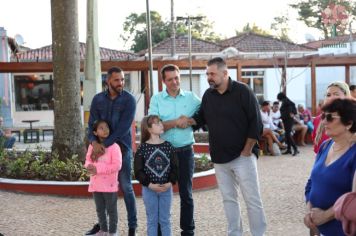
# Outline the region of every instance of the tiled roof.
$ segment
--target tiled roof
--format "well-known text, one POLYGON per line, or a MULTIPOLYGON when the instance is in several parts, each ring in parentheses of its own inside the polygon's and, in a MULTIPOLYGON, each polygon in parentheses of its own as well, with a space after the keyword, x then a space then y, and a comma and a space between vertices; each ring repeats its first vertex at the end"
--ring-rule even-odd
POLYGON ((256 33, 248 32, 249 33, 244 33, 234 37, 221 41, 219 44, 225 48, 230 47, 235 47, 238 51, 245 52, 263 52, 284 51, 287 49, 289 51, 314 51, 315 49, 306 46, 300 45, 290 42, 277 39, 270 36, 266 36, 257 34, 256 33))
MULTIPOLYGON (((191 44, 192 52, 193 53, 216 53, 221 51, 222 50, 221 46, 213 42, 211 42, 199 39, 192 38, 191 44)), ((152 47, 152 53, 155 54, 171 54, 172 42, 172 38, 167 38, 152 47)), ((178 35, 180 36, 176 36, 176 53, 179 54, 188 54, 189 50, 189 39, 187 35, 178 35)), ((140 55, 145 55, 143 54, 147 53, 147 49, 146 49, 139 52, 140 55)))
MULTIPOLYGON (((305 46, 317 49, 322 47, 326 47, 332 45, 338 44, 342 44, 350 41, 350 35, 341 35, 331 38, 325 39, 314 41, 313 41, 303 44, 305 46)), ((356 33, 352 35, 353 40, 355 43, 356 39, 356 33)))
MULTIPOLYGON (((11 61, 52 61, 52 46, 50 45, 48 46, 42 47, 37 49, 33 49, 22 52, 16 54, 16 56, 12 55, 11 57, 11 61)), ((137 54, 123 51, 104 48, 100 48, 100 56, 102 61, 115 60, 132 60, 138 57, 137 54)), ((86 45, 85 43, 80 43, 80 59, 83 60, 85 59, 85 55, 86 45)))

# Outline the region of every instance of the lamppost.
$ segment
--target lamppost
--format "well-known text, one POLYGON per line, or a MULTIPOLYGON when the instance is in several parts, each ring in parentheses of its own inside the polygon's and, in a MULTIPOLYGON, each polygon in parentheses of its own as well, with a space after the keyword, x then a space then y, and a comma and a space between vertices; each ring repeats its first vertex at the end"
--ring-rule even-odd
POLYGON ((176 21, 183 20, 184 20, 186 25, 188 26, 188 38, 189 56, 189 75, 190 91, 192 91, 192 57, 191 40, 192 36, 191 31, 191 21, 193 20, 200 21, 204 18, 203 16, 193 17, 190 16, 186 17, 180 17, 180 16, 176 18, 178 20, 176 21))

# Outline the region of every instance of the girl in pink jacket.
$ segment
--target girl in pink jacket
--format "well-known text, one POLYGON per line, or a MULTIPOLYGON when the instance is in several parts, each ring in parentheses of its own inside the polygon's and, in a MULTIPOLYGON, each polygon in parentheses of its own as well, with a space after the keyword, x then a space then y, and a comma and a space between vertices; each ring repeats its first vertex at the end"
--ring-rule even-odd
MULTIPOLYGON (((100 226, 100 230, 96 235, 106 236, 107 235, 117 235, 117 226, 118 220, 117 203, 118 181, 118 173, 121 168, 122 162, 122 156, 120 148, 118 144, 115 143, 110 146, 105 148, 105 153, 97 158, 93 154, 93 146, 89 145, 88 151, 86 157, 85 165, 90 175, 90 182, 88 191, 93 193, 93 197, 96 205, 96 210, 100 226), (107 214, 109 218, 109 228, 107 222, 107 214)), ((96 120, 93 125, 93 132, 96 137, 98 142, 102 143, 110 134, 110 130, 106 121, 102 120, 96 120)))

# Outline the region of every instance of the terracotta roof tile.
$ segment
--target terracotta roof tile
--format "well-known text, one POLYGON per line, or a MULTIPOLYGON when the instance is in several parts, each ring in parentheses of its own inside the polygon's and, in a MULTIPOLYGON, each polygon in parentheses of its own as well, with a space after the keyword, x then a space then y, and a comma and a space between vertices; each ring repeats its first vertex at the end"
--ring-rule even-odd
MULTIPOLYGON (((313 41, 303 44, 305 46, 311 47, 316 49, 321 48, 327 46, 338 44, 342 44, 350 41, 350 35, 342 35, 331 38, 325 39, 313 41)), ((353 41, 356 41, 356 33, 354 34, 352 34, 353 41)))
MULTIPOLYGON (((193 53, 216 53, 221 51, 222 50, 221 46, 213 42, 206 41, 204 40, 192 38, 191 44, 192 52, 193 53)), ((164 40, 153 46, 152 51, 153 54, 170 54, 171 52, 172 42, 172 38, 168 38, 164 40)), ((180 36, 176 36, 176 53, 179 54, 188 54, 189 52, 189 39, 187 35, 178 35, 180 36)), ((146 49, 139 52, 140 55, 145 55, 143 54, 147 53, 147 49, 146 49)))
POLYGON ((224 48, 231 47, 235 47, 238 51, 245 52, 263 52, 284 51, 287 49, 289 51, 314 51, 315 49, 305 46, 286 41, 284 41, 274 38, 271 36, 267 36, 256 34, 257 33, 247 32, 249 33, 244 33, 234 37, 221 41, 220 43, 224 48))
MULTIPOLYGON (((11 57, 11 61, 52 61, 52 46, 50 45, 48 46, 43 47, 36 49, 32 49, 22 52, 16 54, 17 56, 12 55, 11 57)), ((132 60, 138 57, 138 55, 134 53, 117 50, 110 49, 104 48, 100 48, 100 56, 102 61, 115 60, 132 60)), ((84 43, 80 43, 80 59, 83 60, 85 59, 85 50, 86 44, 84 43)))

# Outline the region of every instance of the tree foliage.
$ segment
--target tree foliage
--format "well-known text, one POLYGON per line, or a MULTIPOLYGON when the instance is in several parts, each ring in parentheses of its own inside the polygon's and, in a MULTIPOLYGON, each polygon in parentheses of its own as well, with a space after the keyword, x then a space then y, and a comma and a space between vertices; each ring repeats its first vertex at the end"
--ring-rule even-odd
MULTIPOLYGON (((135 52, 148 48, 147 39, 146 17, 146 13, 136 14, 138 13, 131 13, 125 20, 123 28, 124 33, 119 36, 124 40, 125 44, 129 44, 132 46, 129 48, 135 52)), ((156 44, 162 41, 167 38, 171 37, 172 33, 171 22, 169 21, 164 21, 159 13, 155 11, 151 11, 151 25, 152 45, 156 44)), ((192 33, 192 37, 212 41, 216 41, 220 39, 220 37, 212 31, 212 23, 210 22, 204 17, 201 21, 191 21, 192 33)), ((183 20, 176 22, 176 34, 188 34, 188 27, 183 20)))
MULTIPOLYGON (((346 13, 350 16, 349 20, 355 17, 356 13, 356 1, 328 0, 302 0, 295 4, 290 4, 291 7, 297 9, 299 17, 298 20, 302 21, 309 27, 318 29, 323 32, 325 38, 328 38, 331 34, 331 27, 328 26, 322 23, 322 11, 326 9, 329 4, 336 4, 344 6, 346 10, 346 13)), ((339 28, 337 33, 343 33, 339 28)))
POLYGON ((271 29, 275 31, 278 36, 278 38, 284 41, 288 41, 291 42, 291 40, 289 37, 288 33, 290 29, 289 26, 289 20, 288 16, 277 16, 279 17, 274 17, 274 20, 272 24, 271 25, 271 29))
POLYGON ((265 30, 261 28, 254 23, 253 23, 251 27, 250 23, 247 23, 242 29, 242 31, 235 30, 236 35, 238 35, 242 33, 252 32, 260 35, 271 36, 272 36, 270 32, 267 30, 265 30))

